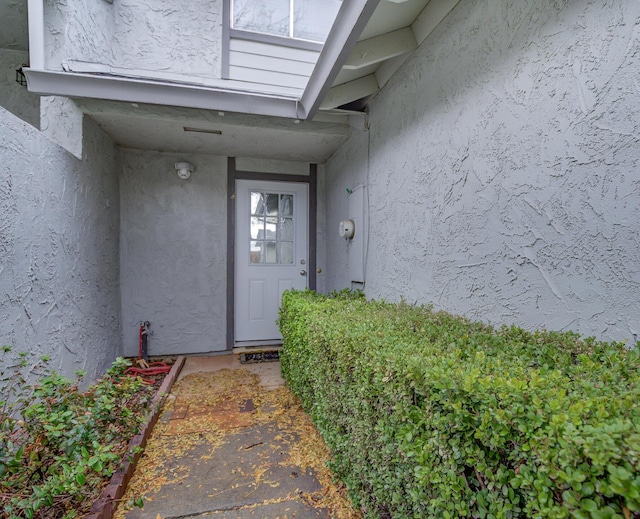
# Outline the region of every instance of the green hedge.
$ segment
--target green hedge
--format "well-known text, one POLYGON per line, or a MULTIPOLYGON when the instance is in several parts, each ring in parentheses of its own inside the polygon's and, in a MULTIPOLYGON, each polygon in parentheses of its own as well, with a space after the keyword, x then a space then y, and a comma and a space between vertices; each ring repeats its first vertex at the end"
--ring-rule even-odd
POLYGON ((640 518, 640 355, 619 344, 583 339, 573 333, 528 332, 516 327, 496 328, 428 308, 369 301, 344 292, 328 297, 308 292, 286 292, 279 317, 282 334, 281 369, 286 382, 302 400, 335 457, 331 468, 345 482, 355 503, 370 518, 478 517, 483 518, 640 518))

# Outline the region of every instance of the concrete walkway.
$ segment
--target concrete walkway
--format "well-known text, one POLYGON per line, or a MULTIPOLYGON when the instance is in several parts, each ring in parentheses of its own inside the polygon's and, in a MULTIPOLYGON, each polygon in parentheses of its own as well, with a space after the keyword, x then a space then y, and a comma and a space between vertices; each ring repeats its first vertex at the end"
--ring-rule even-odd
POLYGON ((200 518, 243 519, 247 518, 278 519, 355 518, 360 516, 350 508, 343 489, 335 485, 325 464, 328 458, 326 448, 296 400, 284 386, 277 362, 241 365, 237 355, 188 358, 125 494, 123 504, 144 494, 144 507, 127 510, 122 505, 115 514, 116 519, 173 519, 200 518))

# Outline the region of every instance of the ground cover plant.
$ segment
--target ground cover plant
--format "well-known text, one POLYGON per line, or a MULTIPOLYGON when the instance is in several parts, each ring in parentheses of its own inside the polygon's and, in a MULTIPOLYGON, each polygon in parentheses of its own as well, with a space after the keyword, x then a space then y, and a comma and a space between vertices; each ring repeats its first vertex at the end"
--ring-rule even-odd
POLYGON ((101 380, 84 392, 77 387, 82 374, 77 372, 78 380, 71 380, 48 368, 48 358, 43 358, 34 363, 27 353, 12 356, 10 347, 4 346, 0 353, 0 517, 8 519, 26 518, 69 519, 82 516, 96 499, 124 456, 128 442, 146 418, 153 391, 139 379, 123 375, 129 363, 119 358, 101 380))
POLYGON ((528 332, 516 327, 493 327, 425 307, 370 301, 346 292, 327 297, 308 292, 286 292, 279 321, 283 337, 281 368, 287 383, 301 399, 334 455, 332 468, 346 484, 354 501, 369 518, 530 518, 640 518, 640 354, 622 344, 583 339, 573 333, 528 332))

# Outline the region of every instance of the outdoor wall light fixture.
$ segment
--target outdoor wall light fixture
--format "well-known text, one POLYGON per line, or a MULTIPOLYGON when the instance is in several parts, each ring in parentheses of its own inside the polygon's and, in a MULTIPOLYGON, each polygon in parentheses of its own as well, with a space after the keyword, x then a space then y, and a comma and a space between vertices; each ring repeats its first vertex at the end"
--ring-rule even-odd
POLYGON ((23 71, 23 67, 27 67, 28 66, 24 63, 21 67, 15 70, 16 74, 16 78, 15 78, 17 83, 22 86, 27 86, 27 82, 26 77, 23 71))
POLYGON ((194 166, 187 162, 175 162, 175 168, 180 179, 185 180, 190 178, 191 174, 194 170, 194 166))

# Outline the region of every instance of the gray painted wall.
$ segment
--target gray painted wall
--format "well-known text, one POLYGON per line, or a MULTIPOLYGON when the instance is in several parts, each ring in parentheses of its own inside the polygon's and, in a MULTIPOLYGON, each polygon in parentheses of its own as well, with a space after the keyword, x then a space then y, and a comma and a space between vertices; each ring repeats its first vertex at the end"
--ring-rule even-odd
POLYGON ((640 331, 640 114, 638 79, 640 75, 640 2, 469 0, 461 3, 414 54, 371 105, 370 134, 356 132, 328 163, 327 207, 329 272, 327 289, 348 287, 346 244, 333 231, 348 206, 344 189, 362 182, 369 185, 370 221, 366 295, 424 303, 497 324, 514 323, 530 328, 569 329, 606 339, 633 339, 640 331))
POLYGON ((102 374, 120 352, 120 308, 118 244, 119 228, 119 198, 115 148, 109 138, 90 120, 84 120, 84 157, 79 160, 44 137, 39 131, 4 109, 0 108, 0 268, 0 344, 12 345, 16 350, 51 355, 54 367, 70 375, 74 369, 86 369, 89 381, 102 374))
MULTIPOLYGON (((152 333, 148 351, 152 355, 202 353, 220 351, 226 349, 226 265, 227 157, 191 153, 183 157, 179 154, 130 150, 121 150, 121 281, 124 351, 127 356, 137 355, 139 322, 150 320, 152 333), (190 179, 183 181, 178 178, 173 163, 186 159, 196 167, 190 179)), ((309 164, 298 162, 247 159, 239 158, 236 163, 238 170, 296 174, 309 174, 309 164)), ((324 267, 324 242, 324 214, 319 219, 318 266, 324 267)), ((319 289, 324 289, 324 273, 317 277, 319 289)), ((319 206, 325 202, 319 193, 319 206)))
POLYGON ((70 60, 93 63, 108 64, 110 60, 111 42, 113 38, 114 23, 112 3, 102 0, 76 0, 68 2, 62 2, 55 0, 44 0, 45 29, 45 60, 47 69, 56 70, 62 70, 64 63, 70 60))
POLYGON ((137 355, 139 321, 150 320, 153 333, 149 343, 149 352, 153 355, 211 352, 225 349, 226 325, 226 158, 206 155, 191 155, 184 157, 171 153, 122 150, 121 194, 121 282, 124 350, 126 355, 137 355), (190 179, 185 181, 178 179, 173 163, 185 159, 196 167, 190 179))
POLYGON ((21 67, 23 63, 28 63, 28 52, 4 49, 0 49, 0 105, 20 118, 35 127, 39 129, 40 121, 40 98, 28 91, 26 86, 22 86, 17 83, 15 70, 21 67))
POLYGON ((0 33, 0 48, 27 51, 28 47, 28 28, 27 3, 22 0, 4 0, 0 5, 0 18, 3 22, 2 29, 0 33))
POLYGON ((222 0, 183 0, 168 2, 158 2, 154 0, 120 0, 114 4, 114 38, 112 44, 113 66, 128 69, 138 69, 185 75, 185 82, 196 77, 213 78, 220 78, 220 62, 222 38, 222 0))
POLYGON ((67 67, 72 70, 107 72, 111 69, 120 74, 131 72, 132 76, 159 75, 195 82, 195 78, 219 79, 222 38, 222 0, 181 0, 177 2, 169 2, 122 0, 112 3, 102 0, 76 0, 72 2, 62 2, 47 0, 45 4, 45 33, 46 65, 48 69, 61 70, 67 67), (92 68, 89 64, 101 64, 102 68, 92 68))

